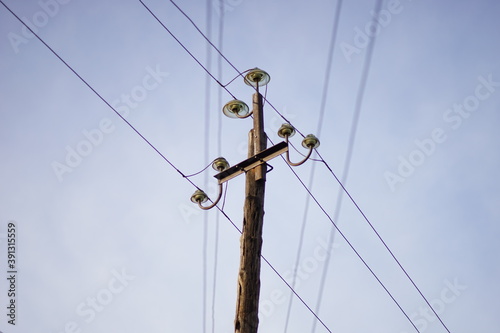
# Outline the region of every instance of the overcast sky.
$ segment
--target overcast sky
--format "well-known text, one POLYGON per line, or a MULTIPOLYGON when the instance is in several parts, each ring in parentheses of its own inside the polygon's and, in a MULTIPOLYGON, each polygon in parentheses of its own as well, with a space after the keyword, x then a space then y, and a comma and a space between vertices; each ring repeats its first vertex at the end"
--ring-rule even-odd
MULTIPOLYGON (((1 279, 1 332, 232 332, 239 260, 239 232, 214 209, 203 212, 189 200, 195 189, 14 17, 6 8, 0 5, 0 237, 2 273, 7 277, 7 229, 10 222, 16 224, 16 297, 8 297, 8 279, 1 279), (8 324, 7 306, 12 298, 16 303, 16 325, 8 324)), ((500 73, 499 60, 500 2, 492 0, 469 1, 385 0, 379 16, 373 13, 375 1, 357 0, 342 3, 318 150, 337 176, 342 177, 361 76, 370 41, 376 36, 346 186, 350 194, 453 333, 498 332, 500 300, 499 276, 500 168, 500 73), (375 15, 379 24, 370 24, 375 15)), ((185 176, 199 171, 220 155, 233 165, 246 158, 246 142, 252 119, 228 119, 220 111, 231 98, 149 13, 139 1, 54 0, 22 1, 2 0, 185 176)), ((337 1, 290 1, 222 0, 222 13, 217 2, 175 1, 210 38, 239 71, 260 67, 271 75, 266 99, 303 134, 316 133, 337 1), (223 21, 223 39, 219 40, 219 26, 223 21)), ((296 291, 332 332, 410 333, 416 330, 343 239, 336 233, 319 309, 318 298, 332 224, 279 157, 269 163, 275 168, 267 175, 263 255, 291 285, 306 210, 307 214, 295 283, 296 291)), ((353 204, 344 195, 336 223, 421 332, 446 332, 353 204)), ((224 85, 238 73, 215 52, 207 55, 207 42, 170 1, 146 0, 146 4, 198 60, 224 85)), ((270 267, 262 263, 260 332, 281 332, 285 329, 291 292, 270 267)), ((293 169, 307 185, 315 162, 312 192, 330 216, 334 217, 339 185, 323 163, 312 161, 293 169)), ((291 307, 287 333, 327 332, 296 297, 291 307)), ((229 183, 223 211, 241 228, 245 181, 243 174, 229 183)), ((283 120, 268 104, 264 106, 267 136, 276 143, 280 140, 276 133, 283 120)), ((239 78, 226 87, 236 97, 251 105, 252 89, 239 78)), ((216 193, 212 168, 190 179, 213 197, 216 193)), ((290 139, 303 154, 300 134, 290 139)), ((302 157, 293 150, 290 156, 295 162, 302 157)))

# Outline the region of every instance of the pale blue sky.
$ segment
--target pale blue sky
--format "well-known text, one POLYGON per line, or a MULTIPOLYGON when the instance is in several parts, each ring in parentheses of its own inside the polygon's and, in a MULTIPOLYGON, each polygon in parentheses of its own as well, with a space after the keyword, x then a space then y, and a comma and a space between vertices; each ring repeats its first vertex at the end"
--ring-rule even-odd
MULTIPOLYGON (((203 216, 208 215, 208 258, 206 331, 211 333, 216 212, 199 210, 188 200, 194 189, 75 76, 45 46, 24 33, 21 24, 0 5, 0 145, 3 159, 0 164, 0 234, 12 219, 18 224, 18 316, 16 326, 8 325, 2 312, 1 332, 62 332, 73 324, 84 332, 203 332, 203 216), (107 303, 92 310, 92 297, 107 303), (72 172, 54 172, 57 163, 72 172), (80 151, 87 156, 73 157, 71 151, 80 151)), ((347 186, 353 196, 429 300, 435 304, 451 332, 498 332, 500 291, 498 266, 500 205, 499 176, 500 72, 498 59, 499 3, 495 1, 466 1, 386 0, 381 8, 390 13, 376 40, 347 186)), ((35 23, 42 38, 186 175, 201 170, 209 161, 205 160, 206 73, 137 1, 45 1, 4 1, 16 14, 35 23)), ((259 66, 271 75, 267 98, 304 134, 316 132, 336 1, 291 1, 225 0, 223 53, 240 71, 259 66)), ((416 331, 341 238, 337 236, 319 315, 333 332, 403 333, 416 331)), ((319 151, 340 177, 342 170, 366 48, 357 32, 370 22, 374 1, 344 1, 341 14, 319 151), (348 58, 345 52, 351 47, 358 49, 348 58)), ((307 193, 279 158, 267 180, 263 254, 289 279, 295 260, 307 193)), ((344 197, 339 226, 423 332, 446 332, 438 323, 420 312, 424 304, 350 202, 344 197)), ((215 308, 215 332, 231 332, 233 326, 240 236, 227 220, 220 218, 215 308)), ((314 308, 324 260, 321 252, 332 224, 311 201, 304 239, 297 292, 314 308)), ((223 155, 233 164, 245 159, 245 144, 252 121, 222 118, 222 150, 217 151, 218 117, 229 96, 212 82, 208 139, 210 160, 223 155)), ((265 264, 262 273, 260 332, 283 332, 290 291, 265 264)), ((206 42, 170 1, 144 1, 200 61, 206 65, 206 42)), ((335 181, 322 164, 317 164, 313 191, 332 217, 338 189, 335 181)), ((244 184, 242 176, 231 181, 224 209, 237 225, 241 225, 244 184)), ((313 318, 301 303, 294 299, 288 333, 311 332, 313 318)), ((177 0, 178 5, 206 32, 207 2, 177 0)), ((282 121, 271 108, 265 107, 267 134, 277 143, 276 131, 282 121)), ((234 95, 250 104, 252 90, 239 79, 227 87, 234 95)), ((212 40, 217 43, 219 16, 214 4, 212 11, 212 40)), ((227 83, 237 73, 224 61, 221 82, 227 83)), ((294 169, 306 183, 313 161, 294 169)), ((208 170, 211 185, 205 187, 203 174, 192 179, 213 195, 212 170, 208 170)), ((5 272, 5 239, 1 239, 1 269, 5 272)), ((0 283, 2 307, 6 304, 6 280, 0 283)), ((213 52, 210 70, 217 76, 217 54, 213 52)), ((327 332, 319 324, 315 332, 327 332)), ((291 140, 300 146, 299 136, 291 140)))

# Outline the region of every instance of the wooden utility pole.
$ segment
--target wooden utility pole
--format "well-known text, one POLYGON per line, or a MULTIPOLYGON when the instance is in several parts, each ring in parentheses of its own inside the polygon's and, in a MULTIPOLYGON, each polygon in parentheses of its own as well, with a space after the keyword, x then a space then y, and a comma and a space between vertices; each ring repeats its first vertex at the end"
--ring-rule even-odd
MULTIPOLYGON (((264 211, 264 203, 266 172, 266 164, 264 163, 246 172, 246 190, 244 210, 243 228, 240 242, 241 257, 238 277, 237 302, 235 324, 235 333, 256 333, 258 328, 258 311, 260 287, 260 275, 263 221, 264 211)), ((257 91, 253 96, 253 115, 254 127, 249 133, 248 157, 250 158, 266 149, 266 142, 267 138, 264 129, 262 95, 257 91)))
POLYGON ((256 92, 253 96, 253 110, 249 114, 249 108, 244 102, 235 99, 227 103, 223 109, 223 113, 230 118, 246 118, 253 115, 253 128, 249 133, 248 155, 247 159, 231 167, 222 156, 214 160, 212 167, 219 172, 215 177, 219 184, 219 193, 217 199, 207 206, 202 205, 209 199, 206 193, 198 188, 191 197, 191 201, 198 204, 201 209, 207 210, 215 207, 222 197, 223 183, 245 172, 246 176, 246 186, 244 212, 243 227, 240 243, 241 257, 238 278, 236 316, 235 321, 235 333, 257 333, 259 321, 258 316, 258 311, 260 287, 260 275, 264 206, 265 186, 267 167, 266 162, 282 154, 286 154, 286 160, 290 166, 298 166, 304 163, 311 155, 314 149, 319 146, 319 141, 314 135, 310 134, 303 139, 302 145, 310 150, 302 161, 295 163, 291 162, 289 157, 288 140, 295 132, 293 126, 287 123, 283 124, 278 131, 278 136, 286 140, 266 149, 267 136, 264 131, 263 98, 259 91, 259 87, 267 84, 271 78, 265 71, 255 68, 249 71, 245 77, 245 83, 256 88, 256 92))

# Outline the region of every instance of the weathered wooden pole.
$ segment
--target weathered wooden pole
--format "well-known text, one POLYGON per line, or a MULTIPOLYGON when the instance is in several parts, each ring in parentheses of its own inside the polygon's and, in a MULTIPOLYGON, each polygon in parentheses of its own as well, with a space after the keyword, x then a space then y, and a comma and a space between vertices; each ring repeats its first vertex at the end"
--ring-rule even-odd
MULTIPOLYGON (((235 324, 235 333, 256 333, 258 329, 259 318, 258 317, 258 311, 260 287, 260 278, 261 256, 264 207, 265 186, 266 176, 266 164, 264 163, 246 172, 246 182, 243 227, 240 243, 241 258, 238 279, 237 302, 235 324)), ((254 124, 253 128, 249 133, 249 143, 248 156, 249 158, 266 149, 266 142, 267 138, 264 129, 262 95, 257 91, 253 96, 253 118, 254 124)))
POLYGON ((224 183, 245 172, 246 176, 244 213, 242 233, 240 241, 240 249, 241 253, 238 279, 235 327, 235 333, 257 333, 259 321, 258 317, 260 285, 260 276, 262 241, 264 209, 265 186, 267 167, 266 162, 276 157, 286 153, 286 162, 292 166, 298 166, 304 163, 311 155, 314 149, 319 146, 319 140, 312 134, 307 135, 302 142, 302 146, 310 150, 302 161, 294 163, 289 160, 288 139, 296 133, 294 127, 288 123, 283 124, 278 131, 278 136, 286 140, 266 149, 267 136, 264 130, 263 97, 259 92, 259 88, 267 84, 271 78, 265 71, 255 68, 248 71, 244 78, 245 83, 256 88, 256 92, 253 96, 253 109, 251 114, 247 105, 242 101, 235 99, 227 103, 223 108, 223 113, 230 118, 245 118, 253 116, 253 128, 249 133, 248 155, 247 159, 231 167, 227 161, 221 157, 214 160, 212 167, 220 172, 213 177, 218 178, 219 188, 219 196, 206 207, 202 204, 209 200, 205 192, 198 188, 191 197, 191 201, 198 204, 201 209, 207 210, 216 206, 222 197, 224 183))

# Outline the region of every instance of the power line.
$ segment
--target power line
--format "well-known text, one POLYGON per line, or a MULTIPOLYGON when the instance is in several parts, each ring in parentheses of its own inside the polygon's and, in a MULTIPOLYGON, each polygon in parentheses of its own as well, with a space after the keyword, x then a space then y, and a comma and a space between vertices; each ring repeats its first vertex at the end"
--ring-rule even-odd
POLYGON ((352 244, 342 232, 334 221, 324 208, 319 202, 310 190, 298 175, 282 156, 281 156, 292 172, 299 181, 309 195, 317 205, 330 221, 334 227, 365 266, 390 297, 400 310, 412 325, 418 333, 421 333, 404 310, 399 303, 385 285, 378 277, 372 269, 355 248, 352 244))
POLYGON ((235 71, 239 73, 238 77, 242 75, 238 69, 225 57, 222 53, 210 40, 200 29, 192 19, 172 0, 169 1, 178 9, 179 13, 180 12, 186 17, 195 28, 204 38, 219 54, 235 71))
MULTIPOLYGON (((182 176, 196 188, 199 189, 199 187, 197 186, 190 180, 178 169, 149 141, 129 122, 115 109, 82 77, 65 61, 47 44, 18 17, 4 2, 0 0, 0 3, 14 16, 39 40, 43 44, 64 64, 90 89, 109 107, 132 129, 154 150, 173 168, 182 176)), ((200 62, 179 42, 185 49, 207 72, 210 76, 220 84, 200 62)), ((158 19, 148 8, 150 12, 168 32, 170 32, 158 19)), ((172 37, 178 41, 176 37, 172 33, 172 37)), ((230 222, 238 229, 234 223, 231 220, 230 222)), ((225 90, 234 97, 226 88, 225 90)), ((268 104, 272 106, 272 108, 276 110, 268 101, 268 104)))
POLYGON ((404 273, 408 279, 412 284, 423 299, 436 316, 444 328, 450 333, 450 331, 436 312, 428 300, 424 295, 406 270, 394 254, 390 249, 387 244, 365 214, 346 188, 343 183, 336 175, 326 161, 322 157, 319 152, 317 152, 323 163, 334 177, 339 184, 342 189, 346 194, 367 223, 379 239, 389 253, 400 268, 404 273))
POLYGON ((161 21, 150 9, 142 0, 138 0, 146 9, 157 21, 178 43, 197 63, 201 66, 210 77, 214 80, 234 98, 232 99, 236 99, 236 97, 218 80, 211 74, 208 70, 184 45, 163 23, 161 21))
MULTIPOLYGON (((218 49, 222 50, 223 46, 224 26, 224 9, 223 11, 224 4, 224 0, 219 0, 219 22, 218 41, 219 45, 218 49)), ((218 127, 217 140, 217 152, 219 156, 222 151, 222 112, 217 113, 218 117, 217 122, 218 127)), ((222 72, 222 62, 220 57, 217 58, 218 77, 222 80, 223 73, 222 72)), ((222 97, 221 90, 218 90, 218 105, 222 107, 222 97)))
POLYGON ((199 189, 200 188, 190 180, 168 159, 148 140, 128 121, 104 98, 81 76, 54 50, 42 39, 23 21, 1 0, 0 3, 22 24, 46 47, 76 76, 97 96, 120 118, 138 135, 157 153, 176 171, 184 178, 186 178, 195 188, 199 189))
MULTIPOLYGON (((261 257, 272 270, 283 282, 293 293, 301 302, 306 308, 322 325, 328 332, 332 333, 329 327, 324 323, 319 316, 307 303, 297 292, 286 280, 278 271, 269 261, 265 256, 261 254, 261 257)), ((241 235, 243 231, 237 226, 222 208, 217 205, 215 207, 233 226, 241 235)))
MULTIPOLYGON (((203 328, 203 332, 206 332, 207 324, 206 326, 207 314, 207 279, 208 271, 207 273, 208 265, 207 263, 208 259, 208 229, 209 223, 208 214, 204 214, 203 225, 203 246, 202 250, 203 262, 203 318, 202 322, 203 328)), ((209 152, 210 150, 210 107, 211 101, 210 96, 211 80, 210 75, 207 74, 205 82, 205 114, 204 116, 205 120, 204 133, 205 137, 204 144, 204 159, 205 163, 208 163, 210 156, 209 152)), ((212 21, 211 8, 212 0, 207 0, 206 15, 206 27, 207 35, 211 37, 211 29, 212 21)), ((206 53, 206 61, 207 73, 211 70, 212 50, 207 44, 206 53)), ((204 173, 204 186, 208 187, 208 173, 204 173)))
MULTIPOLYGON (((215 219, 214 242, 214 260, 212 294, 212 333, 215 333, 215 310, 217 282, 218 260, 219 234, 220 214, 217 210, 215 219)), ((219 16, 219 24, 218 37, 219 49, 222 49, 223 41, 224 18, 223 13, 223 0, 219 0, 219 7, 220 11, 219 16)), ((222 149, 222 115, 219 111, 217 114, 217 155, 220 156, 222 149)), ((218 76, 221 81, 222 79, 222 68, 221 59, 219 56, 217 59, 218 76)), ((229 182, 226 183, 222 205, 222 209, 224 209, 229 182)), ((218 88, 218 105, 222 105, 222 91, 218 88)), ((211 10, 208 7, 207 10, 211 10)))
POLYGON ((203 260, 202 275, 202 290, 203 294, 202 301, 202 322, 203 332, 206 332, 206 325, 207 303, 207 264, 208 258, 207 260, 208 238, 208 214, 204 214, 203 221, 203 235, 202 256, 203 260))
MULTIPOLYGON (((204 38, 219 54, 238 74, 238 76, 243 77, 243 74, 247 71, 241 71, 236 68, 223 54, 210 40, 200 29, 192 19, 172 0, 169 0, 190 22, 195 28, 204 38)), ((139 0, 143 5, 169 33, 196 61, 206 72, 207 70, 187 49, 173 34, 152 12, 141 0, 139 0)), ((286 122, 291 123, 290 121, 269 102, 264 95, 263 100, 268 103, 271 108, 286 122)), ((214 77, 210 73, 210 76, 230 94, 235 100, 236 98, 227 90, 226 86, 231 82, 235 80, 233 78, 227 85, 223 85, 214 77)), ((306 136, 297 129, 296 130, 302 137, 306 136)), ((257 87, 253 87, 256 91, 257 91, 257 87)))
POLYGON ((317 321, 319 321, 328 332, 332 333, 332 332, 328 327, 320 318, 316 312, 302 299, 294 289, 284 278, 269 262, 264 256, 261 256, 262 258, 269 266, 281 279, 290 289, 294 294, 303 304, 314 316, 317 321))
MULTIPOLYGON (((350 163, 352 158, 359 119, 370 68, 376 39, 376 35, 374 35, 369 43, 363 68, 355 106, 348 145, 346 153, 343 176, 341 182, 335 174, 334 177, 339 183, 340 187, 338 193, 335 209, 335 220, 337 220, 340 213, 343 194, 344 191, 348 196, 384 246, 394 260, 420 295, 436 316, 448 333, 450 333, 450 331, 430 303, 404 268, 373 225, 368 219, 343 185, 346 183, 350 167, 350 163)), ((325 263, 319 289, 316 311, 319 312, 324 287, 326 280, 326 275, 331 257, 329 252, 327 256, 325 263)), ((383 0, 376 0, 374 12, 378 14, 380 12, 383 0)), ((329 241, 329 245, 333 245, 335 234, 335 229, 332 229, 329 241)), ((333 172, 324 159, 318 154, 330 171, 333 172)), ((315 322, 313 322, 313 331, 314 333, 315 322)), ((372 18, 372 22, 376 19, 372 18)))
MULTIPOLYGON (((333 59, 334 48, 339 24, 342 0, 338 0, 335 10, 334 20, 326 66, 324 83, 317 128, 317 136, 320 136, 324 117, 328 92, 328 88, 330 80, 331 70, 333 59)), ((295 262, 292 285, 295 286, 297 270, 302 250, 304 236, 308 213, 309 214, 310 196, 306 196, 306 199, 302 223, 299 240, 299 244, 295 262)), ((285 328, 284 332, 286 333, 291 313, 293 299, 291 296, 290 298, 287 311, 285 328)), ((312 163, 308 186, 311 189, 313 185, 316 163, 312 163)), ((315 329, 316 321, 313 321, 313 333, 315 329)), ((317 308, 316 312, 318 312, 317 308)))
POLYGON ((186 175, 183 177, 188 178, 189 178, 197 175, 202 173, 203 172, 212 165, 212 163, 211 161, 208 165, 201 170, 192 174, 186 175))
POLYGON ((318 120, 316 135, 319 137, 321 134, 326 106, 329 85, 330 81, 331 71, 333 60, 334 50, 337 37, 338 28, 340 19, 342 0, 338 0, 335 10, 335 14, 328 54, 323 89, 320 107, 320 112, 318 120))
MULTIPOLYGON (((371 54, 368 58, 370 61, 365 62, 365 73, 361 76, 365 78, 362 79, 356 104, 354 117, 349 144, 348 155, 352 155, 352 149, 354 142, 359 116, 359 111, 361 107, 362 99, 366 85, 366 78, 371 60, 371 55, 373 51, 373 39, 368 46, 367 54, 371 54)), ((219 82, 199 61, 175 36, 141 0, 139 0, 150 13, 161 25, 188 53, 211 77, 234 98, 235 98, 224 85, 219 82)), ((192 19, 172 0, 169 0, 192 24, 196 29, 205 39, 238 74, 240 76, 242 76, 242 72, 237 69, 222 53, 198 27, 192 19)), ((283 115, 264 97, 264 101, 267 102, 270 107, 287 122, 292 123, 283 115)), ((381 6, 381 0, 378 0, 376 4, 377 14, 380 10, 381 6)), ((304 137, 304 135, 296 128, 297 132, 304 137)), ((431 308, 435 314, 435 310, 431 308)), ((442 321, 439 319, 443 325, 442 321)))
MULTIPOLYGON (((263 254, 261 257, 271 269, 285 284, 302 303, 307 309, 323 326, 328 332, 332 333, 328 326, 321 320, 319 316, 305 301, 297 292, 286 280, 278 271, 268 260, 263 254)), ((242 232, 225 212, 219 206, 215 206, 230 222, 238 231, 241 235, 242 232)))
MULTIPOLYGON (((139 0, 143 5, 150 13, 161 25, 188 53, 212 78, 234 98, 236 98, 229 91, 226 86, 220 83, 201 63, 180 41, 158 18, 143 2, 142 0, 139 0)), ((216 51, 220 54, 222 58, 228 62, 238 74, 238 75, 242 76, 242 72, 237 69, 222 53, 198 27, 192 19, 172 0, 170 1, 192 24, 196 29, 216 51)), ((359 117, 359 111, 355 113, 355 118, 353 122, 354 129, 351 133, 350 142, 352 142, 351 147, 354 143, 355 133, 359 117)), ((283 118, 286 122, 291 123, 288 119, 281 114, 267 99, 268 98, 263 98, 274 111, 283 118)), ((364 82, 360 88, 360 92, 358 96, 363 96, 366 85, 364 82)), ((358 98, 356 110, 360 109, 362 99, 358 98)), ((367 52, 371 54, 373 47, 373 43, 370 43, 367 52)), ((378 0, 378 9, 376 12, 380 11, 381 2, 382 1, 378 0)), ((297 132, 303 136, 305 136, 297 128, 296 130, 297 132)), ((363 82, 367 81, 366 79, 362 81, 363 82)))
MULTIPOLYGON (((325 215, 337 231, 369 271, 397 306, 407 319, 410 322, 417 332, 421 333, 420 332, 408 315, 384 284, 377 275, 351 243, 337 225, 325 209, 300 177, 282 155, 279 155, 309 195, 320 209, 325 215)), ((274 145, 273 141, 269 137, 268 140, 270 143, 274 145)), ((294 290, 292 286, 291 286, 290 290, 294 290)))
MULTIPOLYGON (((157 153, 175 170, 187 181, 196 188, 200 190, 200 188, 186 176, 171 162, 149 141, 129 122, 101 95, 80 75, 53 49, 27 25, 1 0, 0 3, 22 24, 45 46, 74 74, 97 96, 114 112, 132 129, 157 153)), ((332 332, 319 317, 310 307, 298 294, 294 289, 294 293, 304 305, 322 324, 328 332, 332 332)), ((269 266, 290 289, 291 287, 284 278, 266 258, 263 255, 262 258, 269 266)), ((216 206, 217 208, 226 218, 240 234, 242 233, 241 229, 237 226, 227 214, 220 207, 216 206)))
MULTIPOLYGON (((373 36, 370 41, 367 50, 360 80, 360 84, 358 90, 349 137, 348 145, 345 158, 342 179, 342 183, 346 183, 349 172, 350 166, 360 114, 363 99, 371 63, 375 42, 375 36, 373 36)), ((318 313, 320 309, 329 266, 331 259, 330 253, 327 253, 318 291, 318 297, 316 307, 318 313)), ((340 214, 343 197, 342 188, 339 187, 336 200, 334 214, 334 218, 337 222, 340 214)), ((330 247, 334 243, 335 235, 335 228, 332 228, 329 237, 328 243, 330 247)), ((383 0, 376 0, 375 5, 374 12, 379 14, 383 0)), ((313 322, 313 332, 315 332, 315 322, 313 322)), ((372 22, 374 22, 374 18, 372 18, 372 22)))
MULTIPOLYGON (((212 78, 235 98, 227 89, 226 86, 222 85, 198 60, 194 57, 180 41, 180 40, 173 35, 173 34, 141 0, 139 0, 141 3, 161 25, 171 35, 195 60, 212 78)), ((196 29, 209 43, 238 73, 238 75, 241 75, 241 71, 238 70, 222 53, 198 27, 190 17, 172 0, 170 1, 192 24, 196 29)), ((272 109, 286 121, 290 123, 266 98, 263 99, 270 105, 272 109)), ((389 292, 389 294, 399 307, 399 305, 397 302, 389 292)), ((303 136, 304 136, 297 128, 296 130, 297 132, 303 136)), ((403 312, 404 314, 404 309, 400 308, 403 312)), ((383 284, 383 288, 387 290, 383 284)), ((411 324, 413 324, 410 319, 411 324)))
MULTIPOLYGON (((144 3, 142 0, 139 0, 143 5, 150 13, 161 25, 193 58, 209 75, 235 99, 234 95, 231 94, 228 89, 217 80, 194 56, 180 41, 158 18, 144 3)), ((193 25, 197 30, 216 51, 237 71, 240 77, 242 72, 237 69, 222 53, 210 40, 197 26, 194 22, 174 1, 170 0, 174 5, 193 25)), ((326 329, 331 332, 325 324, 321 320, 317 315, 305 302, 296 292, 286 281, 262 255, 263 260, 274 270, 287 285, 292 291, 313 314, 319 322, 321 322, 326 329)), ((265 97, 263 99, 286 121, 290 123, 265 97)), ((304 136, 300 131, 296 129, 297 132, 303 136, 304 136)), ((236 225, 231 221, 232 225, 236 227, 236 225)), ((228 216, 224 214, 227 218, 228 216)), ((218 206, 215 207, 219 208, 218 206)), ((241 232, 241 231, 237 228, 241 232)))
MULTIPOLYGON (((208 70, 184 45, 166 26, 151 10, 142 0, 138 0, 146 9, 157 21, 177 42, 207 73, 214 80, 227 92, 231 95, 233 99, 237 98, 227 89, 226 85, 228 84, 224 85, 209 72, 208 70)), ((238 76, 244 77, 241 75, 247 71, 241 71, 236 68, 222 53, 210 40, 199 28, 193 20, 172 0, 169 1, 189 20, 196 29, 204 38, 219 54, 238 74, 238 76)), ((263 100, 268 103, 275 112, 284 120, 289 123, 292 123, 269 102, 264 95, 263 100)), ((303 137, 306 136, 298 129, 295 130, 303 137)))

